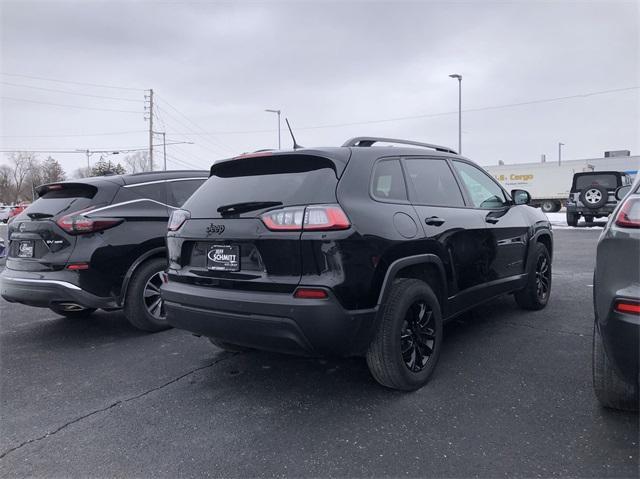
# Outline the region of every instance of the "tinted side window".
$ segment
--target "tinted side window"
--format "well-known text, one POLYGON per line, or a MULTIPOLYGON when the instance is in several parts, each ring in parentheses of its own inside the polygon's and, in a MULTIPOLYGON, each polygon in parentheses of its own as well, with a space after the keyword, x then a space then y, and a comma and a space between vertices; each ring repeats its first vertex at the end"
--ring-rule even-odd
POLYGON ((375 169, 373 177, 372 192, 374 197, 384 200, 398 200, 407 201, 407 196, 406 187, 402 170, 399 159, 384 160, 377 163, 375 169))
POLYGON ((173 206, 181 207, 186 201, 198 188, 205 180, 195 179, 193 180, 189 180, 173 181, 168 183, 169 191, 169 204, 173 206))
POLYGON ((167 190, 166 183, 160 182, 162 183, 157 183, 138 186, 123 187, 119 191, 114 202, 118 202, 129 201, 139 199, 150 199, 166 205, 167 203, 167 190))
POLYGON ((473 204, 476 208, 491 209, 495 209, 503 207, 507 202, 504 192, 494 180, 480 169, 469 164, 457 161, 452 162, 471 198, 473 204))
POLYGON ((413 187, 414 202, 418 204, 434 206, 449 206, 460 207, 464 206, 464 202, 462 194, 451 170, 448 165, 446 160, 432 159, 407 159, 405 162, 407 173, 410 182, 413 187))

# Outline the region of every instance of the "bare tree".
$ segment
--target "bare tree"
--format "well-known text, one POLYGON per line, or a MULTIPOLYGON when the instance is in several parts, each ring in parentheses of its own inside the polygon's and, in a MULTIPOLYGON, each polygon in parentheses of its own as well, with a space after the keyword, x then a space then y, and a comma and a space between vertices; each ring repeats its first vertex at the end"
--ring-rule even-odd
POLYGON ((124 163, 128 173, 138 173, 143 172, 150 171, 150 166, 149 155, 147 151, 141 151, 131 154, 127 155, 124 159, 124 163))
POLYGON ((34 165, 37 161, 36 153, 23 151, 24 152, 15 152, 10 154, 11 167, 11 177, 14 188, 14 195, 13 202, 17 203, 32 197, 32 185, 28 180, 34 169, 34 165))
POLYGON ((80 167, 73 171, 72 178, 78 179, 90 177, 92 176, 92 172, 91 168, 87 167, 80 167))
POLYGON ((11 204, 15 198, 15 194, 12 179, 12 169, 8 165, 0 165, 0 204, 11 204))

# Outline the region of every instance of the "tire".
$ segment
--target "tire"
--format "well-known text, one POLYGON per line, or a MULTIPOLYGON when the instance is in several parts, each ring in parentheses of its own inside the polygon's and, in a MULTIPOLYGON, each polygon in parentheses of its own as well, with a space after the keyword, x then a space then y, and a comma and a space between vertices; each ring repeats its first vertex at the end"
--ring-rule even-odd
POLYGON ((55 306, 51 306, 49 309, 55 313, 59 315, 63 316, 69 319, 87 318, 97 310, 94 308, 87 308, 79 310, 73 310, 67 311, 60 307, 55 306))
POLYGON ((583 205, 590 209, 597 209, 603 206, 607 203, 608 199, 608 190, 601 186, 594 185, 584 188, 580 193, 579 198, 583 205))
POLYGON ((136 328, 144 331, 155 332, 168 329, 172 326, 167 323, 162 299, 159 295, 159 286, 157 282, 166 268, 167 262, 165 258, 153 258, 144 262, 134 271, 127 288, 124 305, 124 313, 128 321, 136 328))
POLYGON ((578 223, 579 219, 579 214, 574 212, 567 212, 566 215, 567 223, 569 226, 576 227, 578 223))
POLYGON ((634 411, 638 410, 639 397, 638 388, 624 381, 617 373, 611 364, 604 348, 602 337, 597 324, 594 323, 593 340, 592 370, 593 374, 593 385, 596 398, 603 407, 623 410, 634 411))
POLYGON ((542 310, 547 304, 551 293, 552 273, 552 267, 550 255, 545 245, 541 243, 536 243, 534 247, 534 252, 527 274, 527 284, 523 289, 515 293, 515 299, 517 304, 522 308, 528 310, 542 310))
POLYGON ((381 313, 382 317, 374 338, 367 351, 366 360, 371 373, 378 383, 389 388, 407 391, 417 390, 426 384, 433 372, 439 358, 442 341, 442 319, 440 306, 437 298, 432 290, 425 282, 415 279, 403 279, 393 282, 387 303, 381 313))
POLYGON ((218 340, 214 338, 208 338, 211 343, 215 346, 226 351, 231 352, 243 352, 250 351, 251 348, 246 347, 226 342, 218 340))
POLYGON ((557 206, 556 202, 549 200, 545 200, 541 205, 542 212, 549 213, 557 211, 556 208, 557 206))

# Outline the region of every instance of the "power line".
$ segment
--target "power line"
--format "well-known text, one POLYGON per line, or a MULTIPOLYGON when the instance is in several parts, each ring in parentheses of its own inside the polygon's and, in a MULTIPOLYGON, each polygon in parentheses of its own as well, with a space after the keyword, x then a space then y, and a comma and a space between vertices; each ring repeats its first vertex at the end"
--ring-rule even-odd
MULTIPOLYGON (((201 131, 206 131, 202 127, 189 118, 183 113, 170 103, 162 96, 162 101, 173 110, 194 126, 197 129, 201 131)), ((211 141, 215 141, 219 146, 228 151, 233 152, 232 148, 220 141, 211 139, 211 141)))
MULTIPOLYGON (((189 138, 189 135, 194 135, 202 136, 197 133, 193 128, 177 117, 173 114, 168 111, 163 107, 157 106, 157 110, 162 112, 162 115, 181 125, 182 128, 186 128, 188 132, 179 134, 188 138, 189 138)), ((226 147, 222 147, 214 142, 210 139, 205 138, 202 140, 206 142, 210 147, 217 151, 217 154, 226 155, 223 150, 227 149, 226 147)))
POLYGON ((105 108, 89 107, 76 105, 64 104, 49 102, 45 102, 27 99, 17 98, 12 97, 0 96, 0 99, 16 101, 54 106, 71 108, 89 110, 102 111, 140 114, 141 111, 128 110, 110 109, 105 108))
POLYGON ((180 153, 186 157, 191 158, 195 161, 200 162, 207 165, 210 165, 213 161, 209 159, 206 159, 202 157, 201 156, 185 150, 185 149, 176 145, 173 145, 171 149, 180 153))
MULTIPOLYGON (((544 103, 548 103, 566 100, 619 92, 635 90, 640 89, 640 86, 633 86, 633 87, 605 90, 573 95, 506 104, 467 109, 461 111, 465 113, 495 110, 544 103)), ((383 119, 350 122, 310 126, 296 127, 295 130, 306 130, 330 128, 399 121, 437 117, 458 114, 458 110, 428 114, 424 114, 383 119)), ((221 131, 201 133, 195 133, 195 135, 224 135, 239 134, 262 133, 273 133, 276 129, 261 129, 259 130, 229 131, 221 131)), ((178 135, 181 133, 173 133, 178 135)))
MULTIPOLYGON (((170 117, 184 128, 189 128, 189 126, 168 112, 163 108, 156 104, 156 116, 158 119, 158 113, 162 111, 162 117, 160 120, 165 128, 169 132, 175 136, 176 134, 167 125, 166 121, 164 120, 164 116, 170 117)), ((226 156, 226 154, 222 152, 219 147, 210 142, 208 142, 206 138, 201 139, 206 142, 211 147, 206 149, 202 144, 200 146, 217 155, 226 156), (212 146, 216 150, 210 149, 212 146)), ((180 133, 180 135, 190 140, 194 140, 192 135, 188 133, 180 133)))
POLYGON ((66 80, 55 79, 43 77, 12 73, 0 72, 0 75, 10 76, 24 78, 54 82, 96 87, 105 88, 135 91, 144 91, 144 89, 118 86, 92 83, 72 81, 66 80))
MULTIPOLYGON (((0 149, 0 152, 9 153, 27 152, 42 153, 80 153, 84 154, 88 148, 86 148, 71 150, 47 149, 15 148, 17 149, 0 149)), ((99 152, 110 152, 117 151, 127 153, 125 152, 147 151, 149 150, 148 146, 144 147, 136 147, 104 148, 97 150, 89 148, 90 151, 99 152)), ((169 146, 179 144, 184 144, 184 142, 167 142, 166 145, 169 146)), ((154 144, 153 148, 164 146, 163 144, 154 144)))
POLYGON ((111 132, 96 133, 74 134, 68 134, 46 135, 0 135, 0 138, 52 138, 75 137, 80 137, 103 136, 115 136, 120 135, 142 133, 146 133, 148 130, 131 130, 133 131, 111 132))
POLYGON ((0 84, 17 87, 34 89, 37 90, 47 91, 66 94, 87 97, 131 102, 140 103, 144 101, 140 99, 131 99, 127 98, 98 95, 75 92, 66 90, 54 89, 50 88, 27 85, 15 83, 10 82, 0 81, 0 84))
POLYGON ((175 163, 181 164, 183 166, 191 167, 191 168, 199 170, 200 169, 204 169, 200 166, 198 166, 191 163, 185 160, 181 159, 177 157, 172 154, 167 153, 167 158, 171 161, 175 163))

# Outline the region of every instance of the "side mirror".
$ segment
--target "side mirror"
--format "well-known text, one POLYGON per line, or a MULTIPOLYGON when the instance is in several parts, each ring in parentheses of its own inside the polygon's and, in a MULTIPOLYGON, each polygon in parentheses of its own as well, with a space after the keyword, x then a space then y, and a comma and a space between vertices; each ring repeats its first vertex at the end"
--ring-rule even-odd
POLYGON ((619 201, 623 199, 630 191, 632 187, 631 185, 625 185, 627 186, 622 186, 616 189, 615 194, 615 198, 619 201))
POLYGON ((525 190, 517 189, 511 190, 511 195, 513 199, 513 205, 525 205, 530 203, 531 197, 529 193, 525 190))

